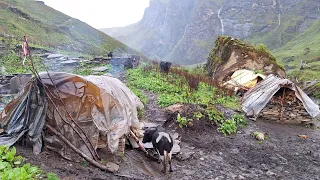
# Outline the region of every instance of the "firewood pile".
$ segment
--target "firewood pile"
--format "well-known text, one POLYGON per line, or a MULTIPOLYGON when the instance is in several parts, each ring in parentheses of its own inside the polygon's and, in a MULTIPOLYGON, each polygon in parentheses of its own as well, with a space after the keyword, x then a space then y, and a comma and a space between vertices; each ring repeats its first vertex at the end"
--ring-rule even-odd
POLYGON ((281 123, 298 124, 307 124, 311 123, 312 118, 311 117, 305 109, 302 103, 299 99, 296 98, 295 93, 294 91, 287 89, 283 92, 283 93, 275 95, 261 112, 261 116, 267 119, 277 121, 281 123))

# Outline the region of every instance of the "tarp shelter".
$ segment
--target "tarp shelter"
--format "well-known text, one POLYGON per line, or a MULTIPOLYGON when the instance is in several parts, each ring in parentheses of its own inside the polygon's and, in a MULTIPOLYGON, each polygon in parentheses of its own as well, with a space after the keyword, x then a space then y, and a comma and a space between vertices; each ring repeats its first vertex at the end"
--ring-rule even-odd
POLYGON ((319 106, 314 103, 301 89, 288 79, 283 79, 271 74, 264 80, 259 83, 254 87, 248 91, 246 93, 243 98, 242 107, 247 116, 258 117, 259 114, 265 107, 277 92, 282 88, 287 88, 294 92, 295 97, 301 102, 304 108, 307 112, 312 118, 319 116, 320 114, 319 106))
POLYGON ((224 83, 224 85, 230 85, 235 88, 240 88, 249 89, 253 87, 261 80, 265 79, 265 76, 262 74, 256 73, 253 71, 244 69, 240 69, 242 70, 235 71, 232 75, 230 80, 224 83))
POLYGON ((65 158, 72 160, 76 160, 80 157, 66 143, 65 139, 90 158, 97 160, 98 158, 97 150, 99 143, 105 143, 108 149, 113 153, 117 150, 119 142, 119 138, 133 130, 141 129, 137 114, 137 108, 143 108, 143 105, 135 94, 119 80, 115 78, 107 76, 90 76, 84 77, 66 73, 40 73, 39 79, 33 78, 27 85, 22 93, 15 99, 8 104, 1 114, 0 119, 0 145, 12 145, 22 137, 24 137, 33 144, 34 153, 40 153, 41 149, 43 145, 50 149, 59 153, 65 158), (60 138, 57 134, 63 135, 60 138))

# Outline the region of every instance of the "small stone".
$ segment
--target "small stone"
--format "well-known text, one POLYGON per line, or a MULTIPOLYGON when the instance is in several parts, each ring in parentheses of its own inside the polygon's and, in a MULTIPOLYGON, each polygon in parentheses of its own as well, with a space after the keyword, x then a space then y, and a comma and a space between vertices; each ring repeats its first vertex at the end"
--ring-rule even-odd
POLYGON ((221 152, 219 152, 219 155, 223 155, 223 153, 221 152))
POLYGON ((196 171, 186 169, 182 169, 182 171, 186 176, 190 176, 194 174, 195 172, 196 171))
POLYGON ((246 179, 244 176, 240 175, 238 177, 240 180, 245 179, 246 179))
POLYGON ((238 154, 239 152, 239 150, 237 149, 232 149, 231 152, 233 154, 238 154))
POLYGON ((272 176, 277 175, 275 173, 269 170, 269 171, 266 172, 267 177, 268 176, 272 176))
POLYGON ((199 159, 203 161, 204 159, 205 158, 201 158, 199 159))
POLYGON ((268 169, 266 165, 267 164, 261 164, 262 169, 261 167, 261 169, 264 171, 268 171, 268 169))

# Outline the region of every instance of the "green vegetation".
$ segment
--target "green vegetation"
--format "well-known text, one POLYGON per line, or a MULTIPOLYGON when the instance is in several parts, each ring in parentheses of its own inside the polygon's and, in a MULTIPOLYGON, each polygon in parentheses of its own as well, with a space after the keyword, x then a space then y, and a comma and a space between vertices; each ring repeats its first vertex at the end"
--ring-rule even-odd
POLYGON ((237 132, 237 125, 235 121, 230 119, 229 119, 225 121, 224 121, 218 129, 218 131, 222 133, 222 134, 226 136, 227 135, 231 135, 237 132))
POLYGON ((234 109, 239 109, 239 104, 237 98, 233 96, 225 96, 214 87, 203 82, 200 82, 196 90, 191 90, 187 81, 179 76, 171 73, 165 76, 153 70, 148 71, 144 71, 142 67, 138 69, 132 69, 127 71, 128 85, 134 92, 137 92, 138 97, 144 99, 145 97, 138 91, 143 89, 151 92, 159 94, 158 103, 160 107, 167 107, 174 104, 179 103, 187 103, 200 104, 211 105, 218 104, 234 109))
POLYGON ((224 117, 223 113, 214 108, 210 109, 208 109, 205 111, 208 117, 209 121, 213 124, 218 125, 222 122, 223 122, 225 118, 224 117))
POLYGON ((177 121, 179 125, 180 128, 187 127, 191 122, 192 124, 192 119, 187 119, 186 117, 182 117, 179 112, 177 116, 177 121))
POLYGON ((314 80, 315 79, 320 79, 320 53, 319 55, 320 47, 320 36, 319 32, 320 20, 316 20, 312 23, 310 27, 306 29, 303 33, 296 31, 287 31, 296 28, 297 22, 301 21, 302 16, 297 16, 298 12, 294 12, 294 14, 287 14, 282 16, 282 21, 281 25, 276 32, 270 31, 270 33, 264 33, 252 36, 247 39, 249 41, 253 43, 263 43, 267 45, 271 50, 274 55, 281 63, 286 65, 285 67, 288 74, 290 78, 297 78, 302 81, 314 80), (301 61, 306 62, 310 67, 300 71, 300 67, 301 61))
POLYGON ((197 119, 198 120, 199 120, 205 116, 200 112, 196 112, 193 114, 193 118, 197 119))
MULTIPOLYGON (((7 55, 0 57, 0 64, 5 68, 6 72, 4 73, 0 72, 0 74, 10 74, 27 73, 31 73, 32 68, 31 64, 31 60, 28 58, 27 59, 25 62, 25 66, 23 66, 23 59, 15 53, 12 52, 7 55)), ((33 60, 35 68, 39 71, 43 71, 45 69, 43 64, 41 64, 41 61, 39 57, 35 56, 34 55, 33 60)))
POLYGON ((226 135, 230 135, 237 131, 238 126, 248 125, 247 123, 242 115, 235 114, 230 120, 225 120, 224 114, 215 108, 215 105, 222 105, 222 106, 234 109, 239 109, 239 103, 236 97, 227 95, 223 90, 216 87, 203 79, 198 71, 190 71, 182 69, 177 69, 173 68, 167 75, 160 73, 156 66, 146 65, 137 69, 131 69, 127 71, 127 83, 129 87, 145 103, 147 100, 146 96, 142 93, 142 89, 148 91, 158 94, 157 104, 158 103, 160 107, 167 107, 171 105, 179 103, 194 104, 200 105, 206 107, 206 109, 201 108, 190 116, 185 117, 179 113, 176 118, 176 122, 180 128, 191 126, 194 120, 206 119, 213 125, 217 126, 219 132, 226 135), (196 76, 199 83, 197 88, 189 88, 194 85, 189 82, 194 80, 196 76), (197 73, 197 76, 193 75, 197 73))
POLYGON ((247 124, 247 122, 242 115, 236 114, 231 118, 233 119, 224 120, 218 129, 218 131, 222 133, 222 134, 226 136, 227 135, 231 135, 237 132, 238 126, 246 126, 247 124))
POLYGON ((24 158, 20 156, 16 156, 16 148, 14 147, 10 149, 8 146, 0 146, 0 175, 1 173, 0 179, 4 180, 17 179, 22 180, 41 179, 46 178, 50 180, 58 180, 58 178, 55 174, 51 173, 46 174, 40 169, 38 167, 32 166, 28 163, 25 163, 25 162, 24 158))

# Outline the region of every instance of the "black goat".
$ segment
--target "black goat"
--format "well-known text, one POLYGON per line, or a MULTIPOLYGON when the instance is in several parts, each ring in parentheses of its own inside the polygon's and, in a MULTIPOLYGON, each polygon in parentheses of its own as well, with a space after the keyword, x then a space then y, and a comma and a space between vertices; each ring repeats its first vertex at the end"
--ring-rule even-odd
POLYGON ((113 58, 113 52, 109 52, 108 55, 109 58, 113 58))
POLYGON ((169 171, 172 172, 173 172, 171 164, 172 153, 173 141, 172 137, 167 133, 165 132, 158 132, 157 129, 147 129, 144 134, 143 141, 142 140, 143 143, 152 142, 153 146, 157 151, 159 157, 159 161, 161 158, 163 165, 163 167, 162 172, 166 173, 167 169, 167 163, 169 163, 169 171))
POLYGON ((171 62, 165 62, 161 61, 160 64, 160 72, 169 73, 170 69, 170 68, 172 64, 171 62))

